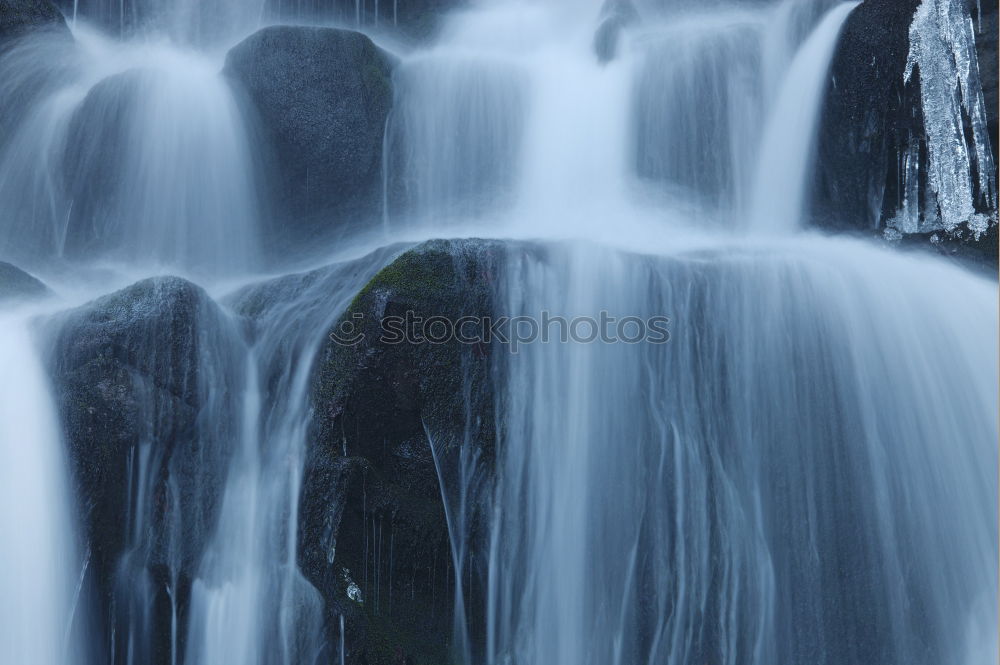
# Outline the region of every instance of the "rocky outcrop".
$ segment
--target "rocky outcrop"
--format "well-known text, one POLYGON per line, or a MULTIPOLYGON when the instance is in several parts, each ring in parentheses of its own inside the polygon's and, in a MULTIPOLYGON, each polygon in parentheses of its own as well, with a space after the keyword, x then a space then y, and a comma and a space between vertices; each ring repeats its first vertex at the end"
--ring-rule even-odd
POLYGON ((392 101, 391 58, 359 32, 327 28, 279 26, 262 29, 232 49, 226 59, 225 73, 242 92, 257 116, 264 144, 271 150, 265 157, 278 217, 283 222, 276 234, 312 235, 326 231, 333 222, 373 215, 381 190, 381 154, 386 121, 392 101))
MULTIPOLYGON (((908 205, 934 214, 936 204, 928 184, 928 153, 921 98, 919 67, 908 81, 903 80, 910 46, 909 29, 920 0, 866 0, 851 13, 844 26, 834 59, 821 125, 813 203, 814 222, 830 229, 880 233, 901 210, 909 196, 908 205), (917 187, 906 189, 907 172, 917 187)), ((997 145, 996 62, 996 8, 983 3, 983 15, 975 35, 994 157, 997 145)), ((996 261, 995 234, 991 231, 977 238, 971 232, 962 230, 952 234, 928 233, 913 234, 913 239, 934 240, 930 245, 942 251, 979 257, 990 254, 996 261)), ((995 217, 995 210, 988 209, 981 198, 977 203, 978 212, 995 217)))
POLYGON ((56 5, 48 0, 0 0, 0 53, 6 42, 37 30, 50 30, 69 34, 63 15, 56 5))
POLYGON ((151 278, 62 315, 53 324, 51 370, 89 550, 99 614, 95 620, 108 624, 98 633, 116 638, 120 650, 136 626, 145 626, 143 617, 158 617, 145 628, 153 632, 137 642, 140 661, 154 663, 169 662, 170 615, 173 602, 183 618, 191 578, 215 518, 233 434, 228 428, 234 417, 224 396, 235 391, 240 365, 233 356, 237 341, 231 322, 200 288, 178 278, 151 278))
POLYGON ((39 280, 24 271, 9 263, 0 261, 0 304, 44 297, 50 293, 49 289, 39 280))
MULTIPOLYGON (((468 521, 464 529, 475 540, 478 501, 492 467, 494 436, 492 376, 497 348, 489 343, 432 342, 418 334, 422 329, 435 338, 462 316, 489 317, 493 312, 493 286, 497 276, 498 245, 479 241, 432 242, 407 252, 379 273, 356 298, 332 333, 353 327, 349 335, 364 334, 357 344, 328 343, 318 358, 313 391, 315 422, 303 491, 300 522, 300 564, 307 578, 320 590, 326 602, 328 627, 334 628, 340 615, 347 617, 348 662, 392 663, 397 646, 420 662, 446 662, 451 639, 454 577, 442 491, 454 512, 464 490, 468 521), (381 326, 391 316, 406 318, 409 311, 412 320, 443 317, 432 327, 414 322, 412 340, 394 344, 381 326)), ((481 570, 468 570, 463 574, 473 614, 481 597, 481 570)))

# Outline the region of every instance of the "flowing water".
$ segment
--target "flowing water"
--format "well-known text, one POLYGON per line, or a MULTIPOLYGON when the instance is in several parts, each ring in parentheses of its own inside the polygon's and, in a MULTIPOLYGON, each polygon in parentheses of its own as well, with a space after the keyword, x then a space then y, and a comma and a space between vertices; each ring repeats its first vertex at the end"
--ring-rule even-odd
POLYGON ((78 568, 71 504, 65 470, 63 441, 43 357, 32 335, 33 312, 27 311, 4 312, 0 324, 0 370, 5 379, 0 394, 0 525, 7 534, 0 545, 0 555, 4 564, 0 579, 0 643, 3 662, 52 664, 73 662, 79 646, 73 641, 74 590, 78 568))
MULTIPOLYGON (((316 15, 315 3, 80 0, 62 5, 74 24, 75 47, 49 34, 23 42, 0 58, 4 97, 26 99, 31 111, 0 103, 12 131, 0 139, 0 255, 50 276, 64 296, 50 310, 90 300, 126 278, 175 273, 197 280, 208 292, 153 279, 152 303, 198 302, 190 324, 199 345, 182 359, 155 325, 135 333, 131 372, 168 365, 196 378, 185 389, 195 412, 191 430, 177 438, 172 425, 184 412, 152 373, 136 382, 140 429, 127 457, 123 546, 108 599, 74 602, 87 551, 79 553, 57 409, 28 312, 3 315, 0 394, 0 529, 17 536, 0 544, 4 662, 254 665, 342 662, 355 653, 298 566, 298 514, 309 441, 311 369, 326 332, 372 276, 402 250, 392 242, 446 235, 510 238, 496 295, 501 311, 513 315, 670 317, 668 342, 531 344, 506 357, 498 379, 498 457, 488 494, 489 531, 479 540, 469 532, 475 441, 465 441, 454 486, 447 486, 433 435, 427 432, 441 484, 456 574, 454 660, 499 665, 870 663, 983 665, 995 661, 997 645, 997 284, 939 259, 802 230, 828 71, 841 29, 855 2, 637 3, 643 19, 620 34, 614 59, 601 63, 593 51, 601 1, 486 1, 452 14, 433 43, 398 55, 394 107, 387 123, 381 241, 331 249, 328 267, 279 277, 263 273, 260 231, 266 206, 255 184, 264 178, 243 110, 220 72, 223 48, 275 15, 316 15), (462 580, 479 574, 486 592, 482 617, 469 606, 462 580), (77 648, 81 607, 96 612, 91 648, 77 648), (87 26, 109 25, 114 39, 87 26)), ((367 25, 397 14, 401 3, 335 3, 332 19, 367 25)), ((65 345, 75 341, 73 324, 111 298, 37 323, 65 345)))

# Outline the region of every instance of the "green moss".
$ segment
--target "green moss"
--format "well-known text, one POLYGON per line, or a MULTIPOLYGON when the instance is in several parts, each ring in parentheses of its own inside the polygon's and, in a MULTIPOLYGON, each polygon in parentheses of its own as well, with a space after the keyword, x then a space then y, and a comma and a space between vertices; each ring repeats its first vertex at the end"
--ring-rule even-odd
POLYGON ((455 275, 451 256, 441 242, 431 242, 406 252, 376 274, 354 298, 348 310, 347 315, 363 310, 370 295, 379 290, 391 291, 398 298, 409 301, 420 302, 454 288, 455 275))

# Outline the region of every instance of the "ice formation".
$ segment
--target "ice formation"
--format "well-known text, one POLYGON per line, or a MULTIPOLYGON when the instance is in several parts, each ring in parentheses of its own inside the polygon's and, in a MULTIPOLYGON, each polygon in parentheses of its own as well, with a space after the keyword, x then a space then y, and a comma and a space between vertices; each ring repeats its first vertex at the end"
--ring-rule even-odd
MULTIPOLYGON (((909 30, 910 46, 904 77, 909 83, 915 67, 920 71, 920 91, 929 157, 929 187, 937 201, 940 219, 928 224, 935 216, 932 211, 925 211, 924 227, 932 225, 950 232, 966 222, 977 237, 983 230, 984 220, 976 215, 975 203, 977 194, 988 207, 993 208, 995 201, 994 167, 986 125, 985 109, 975 48, 973 21, 963 0, 923 0, 916 12, 909 30), (963 110, 967 116, 971 134, 971 142, 966 138, 963 110)), ((899 230, 910 231, 914 225, 913 211, 900 211, 910 213, 908 227, 899 230)), ((904 178, 909 183, 911 175, 908 168, 904 178)), ((913 201, 904 202, 904 208, 912 207, 913 201)))

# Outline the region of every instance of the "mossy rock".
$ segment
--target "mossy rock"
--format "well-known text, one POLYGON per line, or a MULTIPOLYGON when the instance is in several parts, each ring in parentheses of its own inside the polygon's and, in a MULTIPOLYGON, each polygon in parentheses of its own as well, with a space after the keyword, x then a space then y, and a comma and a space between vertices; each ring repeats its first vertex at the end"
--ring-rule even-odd
MULTIPOLYGON (((331 333, 348 321, 365 337, 353 346, 330 341, 320 352, 314 373, 313 394, 314 419, 302 501, 300 525, 300 566, 326 599, 331 643, 337 639, 335 627, 342 613, 347 623, 349 662, 392 663, 397 647, 420 662, 447 662, 451 643, 454 576, 441 486, 451 502, 456 500, 458 462, 464 452, 482 482, 470 488, 470 533, 479 533, 478 492, 488 486, 492 472, 495 430, 492 380, 498 348, 485 344, 419 342, 395 344, 382 337, 381 322, 388 316, 444 317, 453 321, 464 316, 490 318, 495 312, 494 296, 502 245, 489 240, 431 241, 405 252, 378 273, 358 294, 331 333), (364 596, 363 604, 349 598, 342 573, 347 568, 364 596)), ((479 584, 480 573, 472 570, 473 587, 479 584)), ((481 599, 483 590, 476 588, 470 594, 481 599)))

